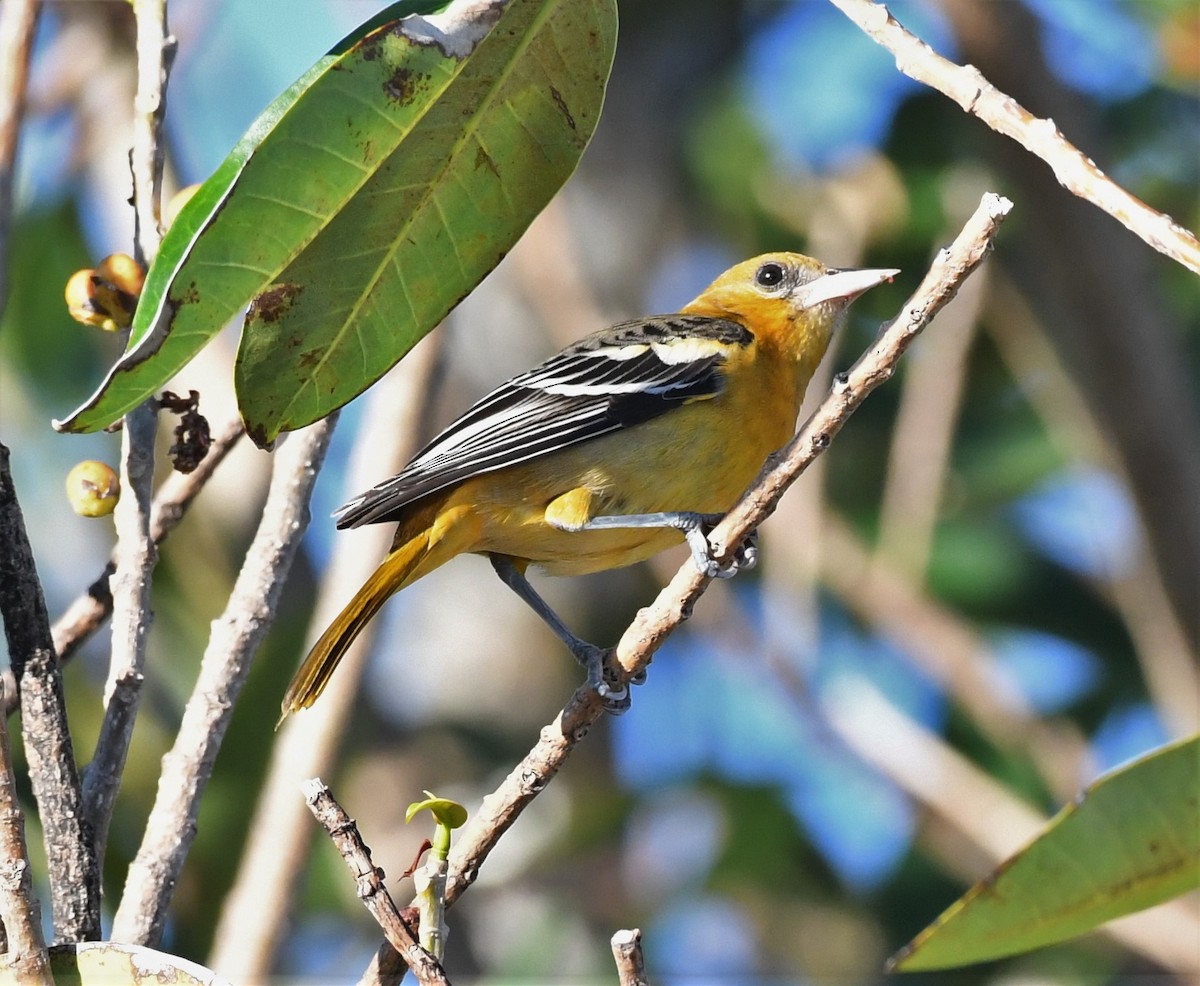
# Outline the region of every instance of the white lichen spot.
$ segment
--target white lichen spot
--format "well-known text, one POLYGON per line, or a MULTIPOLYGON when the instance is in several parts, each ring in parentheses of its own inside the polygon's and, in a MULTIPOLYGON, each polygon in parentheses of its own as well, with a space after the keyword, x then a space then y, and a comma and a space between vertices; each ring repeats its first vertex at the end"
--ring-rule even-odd
POLYGON ((404 19, 400 25, 400 33, 417 44, 436 46, 447 57, 461 59, 468 57, 501 16, 509 0, 456 0, 442 13, 425 16, 414 15, 404 19))

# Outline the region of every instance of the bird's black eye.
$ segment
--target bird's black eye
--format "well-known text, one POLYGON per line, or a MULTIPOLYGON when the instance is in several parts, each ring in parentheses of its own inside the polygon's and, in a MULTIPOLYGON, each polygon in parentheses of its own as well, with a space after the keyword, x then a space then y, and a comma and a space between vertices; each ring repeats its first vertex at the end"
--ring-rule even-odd
POLYGON ((755 275, 756 282, 759 286, 771 289, 779 287, 784 279, 784 269, 779 263, 768 262, 759 267, 755 275))

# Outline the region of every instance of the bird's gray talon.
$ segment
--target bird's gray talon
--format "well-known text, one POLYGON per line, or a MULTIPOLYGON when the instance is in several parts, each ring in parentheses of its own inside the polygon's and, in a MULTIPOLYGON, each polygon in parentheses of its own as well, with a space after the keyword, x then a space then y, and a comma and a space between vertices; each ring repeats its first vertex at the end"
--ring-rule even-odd
POLYGON ((611 650, 594 648, 586 654, 586 660, 582 662, 586 668, 588 685, 598 696, 606 712, 615 715, 622 714, 631 707, 630 691, 627 685, 618 684, 619 679, 618 671, 609 664, 613 654, 611 650))
POLYGON ((622 715, 631 708, 631 697, 628 687, 623 687, 616 691, 610 689, 608 694, 600 696, 605 711, 612 715, 622 715))

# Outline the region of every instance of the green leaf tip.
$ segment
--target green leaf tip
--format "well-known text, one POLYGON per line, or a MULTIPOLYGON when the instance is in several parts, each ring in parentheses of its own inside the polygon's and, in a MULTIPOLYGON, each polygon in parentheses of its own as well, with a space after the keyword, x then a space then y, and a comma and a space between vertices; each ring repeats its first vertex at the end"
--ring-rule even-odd
POLYGON ((888 970, 906 972, 950 968, 1004 957, 1072 938, 1117 917, 1158 904, 1200 886, 1200 739, 1199 735, 1174 742, 1099 778, 1047 823, 1042 832, 973 887, 889 960, 888 970))
POLYGON ((411 822, 413 818, 423 810, 428 810, 433 814, 438 824, 452 830, 461 827, 467 821, 468 813, 465 807, 455 801, 437 797, 430 792, 426 791, 426 799, 416 802, 409 805, 406 811, 406 823, 411 822))

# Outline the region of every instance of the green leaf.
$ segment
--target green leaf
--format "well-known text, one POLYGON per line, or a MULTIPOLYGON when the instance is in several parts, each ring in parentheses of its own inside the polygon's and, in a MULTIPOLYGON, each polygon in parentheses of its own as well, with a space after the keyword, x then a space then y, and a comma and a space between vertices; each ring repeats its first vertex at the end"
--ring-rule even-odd
POLYGON ((260 445, 328 414, 376 381, 492 269, 573 170, 596 125, 615 43, 616 0, 460 0, 436 17, 393 20, 414 5, 400 4, 350 36, 272 104, 174 222, 148 278, 126 352, 93 397, 58 428, 79 431, 103 428, 163 385, 250 300, 235 372, 240 407, 250 433, 260 445))
MULTIPOLYGON (((50 969, 56 986, 111 986, 118 983, 124 986, 152 986, 171 982, 177 986, 226 986, 226 981, 208 969, 188 960, 139 945, 111 942, 89 941, 54 945, 49 949, 50 969)), ((13 981, 0 971, 0 986, 13 981)))
POLYGON ((437 822, 449 829, 454 829, 462 826, 466 821, 468 816, 465 807, 452 800, 438 797, 425 790, 426 799, 412 803, 407 807, 405 819, 407 824, 419 813, 424 810, 430 811, 434 816, 437 822))
POLYGON ((953 967, 1023 952, 1076 936, 1118 916, 1155 905, 1200 886, 1200 735, 1167 746, 1099 779, 1049 822, 1043 833, 972 888, 892 959, 892 967, 901 972, 953 967))

